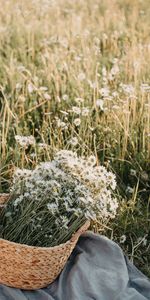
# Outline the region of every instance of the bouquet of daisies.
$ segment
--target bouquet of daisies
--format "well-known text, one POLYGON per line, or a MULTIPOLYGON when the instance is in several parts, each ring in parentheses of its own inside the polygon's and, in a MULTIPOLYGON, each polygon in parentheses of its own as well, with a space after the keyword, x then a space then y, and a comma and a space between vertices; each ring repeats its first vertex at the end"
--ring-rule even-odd
POLYGON ((79 157, 73 151, 62 150, 57 152, 53 160, 49 162, 40 163, 34 170, 18 169, 15 171, 9 200, 1 212, 0 220, 1 224, 1 238, 23 244, 46 247, 50 247, 64 243, 71 238, 71 237, 87 220, 91 220, 95 221, 100 220, 104 221, 115 217, 116 211, 118 205, 117 200, 114 196, 114 191, 116 187, 116 183, 115 176, 112 172, 108 172, 105 167, 97 165, 95 156, 85 157, 79 157))

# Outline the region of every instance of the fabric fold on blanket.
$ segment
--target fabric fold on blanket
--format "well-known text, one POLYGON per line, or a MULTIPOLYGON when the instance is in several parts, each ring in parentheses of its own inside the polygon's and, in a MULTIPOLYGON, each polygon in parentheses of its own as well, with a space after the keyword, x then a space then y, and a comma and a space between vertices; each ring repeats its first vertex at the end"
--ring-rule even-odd
POLYGON ((150 300, 150 280, 138 270, 124 255, 120 247, 115 243, 104 236, 98 235, 88 231, 81 236, 65 267, 58 278, 51 284, 48 287, 34 291, 25 291, 0 285, 0 300, 150 300))

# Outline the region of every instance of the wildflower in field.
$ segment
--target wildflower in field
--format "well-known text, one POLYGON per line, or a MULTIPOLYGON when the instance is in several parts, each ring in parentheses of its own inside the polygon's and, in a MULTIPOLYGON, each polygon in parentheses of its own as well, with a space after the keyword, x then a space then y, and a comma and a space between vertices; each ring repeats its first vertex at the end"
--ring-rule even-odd
POLYGON ((132 169, 130 169, 130 175, 132 176, 136 176, 136 170, 132 169))
POLYGON ((106 78, 107 76, 107 71, 105 66, 103 66, 102 69, 102 74, 103 78, 106 78))
POLYGON ((27 87, 29 94, 33 93, 35 89, 32 83, 28 83, 27 87))
POLYGON ((146 83, 142 83, 144 84, 141 84, 140 88, 143 93, 146 92, 144 93, 149 93, 150 91, 150 85, 146 83))
POLYGON ((22 88, 22 84, 21 83, 17 83, 16 86, 16 90, 20 90, 22 88))
POLYGON ((105 97, 109 96, 109 94, 110 92, 108 87, 104 87, 106 88, 101 88, 99 91, 101 95, 101 96, 105 97))
POLYGON ((38 148, 42 149, 46 149, 48 146, 48 144, 44 143, 39 143, 37 144, 38 148))
POLYGON ((98 45, 100 44, 100 39, 98 37, 94 37, 93 42, 98 45))
POLYGON ((72 146, 76 146, 78 143, 78 141, 77 137, 72 137, 69 141, 69 142, 72 146))
POLYGON ((127 185, 126 192, 127 193, 131 194, 135 191, 134 190, 132 187, 128 186, 127 185))
POLYGON ((135 89, 132 84, 127 84, 129 85, 125 84, 120 84, 120 86, 124 92, 125 93, 128 95, 134 95, 135 91, 135 89))
POLYGON ((30 155, 31 158, 35 159, 36 157, 36 153, 34 152, 33 151, 30 155))
POLYGON ((96 102, 96 106, 102 110, 103 112, 104 108, 104 100, 102 99, 97 99, 96 102))
POLYGON ((81 112, 81 111, 80 107, 74 106, 73 106, 71 111, 75 114, 79 115, 81 112))
POLYGON ((126 235, 122 235, 120 238, 120 243, 123 244, 126 240, 126 235))
POLYGON ((90 111, 88 107, 83 107, 81 111, 81 115, 84 116, 88 116, 90 111))
POLYGON ((51 96, 47 93, 44 93, 43 95, 46 100, 51 100, 51 96))
POLYGON ((109 80, 114 80, 116 76, 117 75, 118 75, 120 70, 119 69, 118 65, 116 63, 111 69, 108 75, 109 80))
POLYGON ((97 82, 92 82, 91 80, 87 80, 88 83, 91 89, 96 89, 97 87, 97 82))
POLYGON ((83 73, 78 74, 78 77, 77 77, 79 81, 82 81, 86 79, 86 77, 85 73, 81 72, 83 73))
POLYGON ((76 118, 76 120, 75 118, 73 122, 75 126, 79 126, 81 123, 81 119, 80 118, 76 118))
POLYGON ((146 246, 148 242, 147 238, 145 237, 144 237, 142 242, 143 246, 146 246))
POLYGON ((69 97, 67 94, 64 94, 62 97, 62 98, 64 101, 68 101, 69 97))
POLYGON ((26 148, 30 145, 35 145, 35 139, 32 135, 30 136, 25 136, 15 135, 15 139, 16 141, 21 147, 26 148))
POLYGON ((19 177, 20 178, 29 177, 31 175, 32 171, 27 169, 25 169, 15 168, 15 169, 14 173, 13 178, 15 178, 16 181, 19 177))
POLYGON ((147 237, 146 239, 147 235, 147 234, 143 237, 139 237, 137 240, 137 244, 143 244, 141 245, 146 246, 148 242, 147 237))
POLYGON ((149 180, 149 176, 147 172, 143 171, 142 171, 140 175, 141 175, 142 180, 147 181, 149 180))
POLYGON ((56 120, 58 128, 67 129, 68 127, 68 126, 65 122, 58 118, 56 118, 56 120))
POLYGON ((117 64, 113 66, 110 72, 112 73, 110 74, 114 77, 118 74, 120 70, 119 71, 119 66, 117 64))
POLYGON ((107 172, 107 179, 108 183, 112 184, 111 185, 111 187, 114 191, 116 187, 116 179, 115 175, 111 172, 107 172))

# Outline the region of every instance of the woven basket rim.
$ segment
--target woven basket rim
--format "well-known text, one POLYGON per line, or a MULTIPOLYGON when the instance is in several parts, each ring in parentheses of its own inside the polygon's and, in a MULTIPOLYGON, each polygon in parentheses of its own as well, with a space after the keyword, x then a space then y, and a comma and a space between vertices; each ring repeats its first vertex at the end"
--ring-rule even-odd
MULTIPOLYGON (((72 242, 74 242, 74 240, 78 238, 82 233, 83 232, 88 229, 89 225, 90 227, 90 222, 88 219, 72 236, 67 242, 63 243, 60 244, 52 247, 47 247, 35 246, 24 244, 18 243, 4 239, 0 238, 0 241, 8 242, 6 243, 11 246, 11 245, 14 246, 12 245, 17 245, 23 249, 29 248, 27 249, 32 249, 36 250, 37 249, 46 251, 49 250, 57 250, 59 248, 72 242)), ((4 194, 0 193, 0 198, 3 197, 9 198, 9 194, 7 193, 8 194, 2 193, 4 194)))

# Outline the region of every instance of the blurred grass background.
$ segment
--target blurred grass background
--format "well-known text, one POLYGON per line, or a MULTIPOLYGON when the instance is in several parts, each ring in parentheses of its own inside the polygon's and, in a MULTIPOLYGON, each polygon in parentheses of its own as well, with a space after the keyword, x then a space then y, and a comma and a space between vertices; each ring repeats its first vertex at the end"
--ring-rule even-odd
POLYGON ((134 263, 146 274, 150 277, 150 201, 149 197, 150 191, 150 75, 149 71, 150 59, 150 7, 147 0, 85 0, 58 0, 54 1, 44 0, 19 1, 15 0, 0 0, 1 7, 0 14, 0 154, 0 192, 8 192, 14 167, 33 168, 41 161, 50 159, 55 151, 62 148, 75 150, 80 154, 87 154, 94 153, 100 162, 115 172, 117 178, 120 207, 116 219, 103 231, 100 227, 95 229, 118 242, 134 263), (26 136, 34 135, 36 144, 25 148, 19 146, 15 140, 15 135, 26 136))

